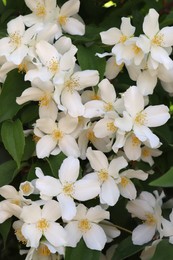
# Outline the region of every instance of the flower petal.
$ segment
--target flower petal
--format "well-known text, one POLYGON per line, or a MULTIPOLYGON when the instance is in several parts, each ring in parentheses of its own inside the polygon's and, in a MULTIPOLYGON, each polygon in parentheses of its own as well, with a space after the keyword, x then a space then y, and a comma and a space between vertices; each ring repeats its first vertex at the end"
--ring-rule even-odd
POLYGON ((59 223, 51 222, 50 221, 49 226, 44 232, 44 235, 46 238, 52 245, 56 247, 65 246, 67 241, 67 238, 66 233, 64 229, 59 223))

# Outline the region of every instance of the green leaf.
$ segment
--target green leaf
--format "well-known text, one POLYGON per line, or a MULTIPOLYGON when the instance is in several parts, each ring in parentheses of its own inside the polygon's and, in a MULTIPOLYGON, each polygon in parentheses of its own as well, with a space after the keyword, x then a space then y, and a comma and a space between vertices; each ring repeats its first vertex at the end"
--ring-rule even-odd
POLYGON ((173 245, 169 243, 169 241, 165 239, 164 239, 157 245, 156 250, 153 257, 152 256, 151 260, 158 260, 173 259, 173 245))
POLYGON ((3 4, 6 5, 7 4, 7 0, 2 0, 3 4))
POLYGON ((51 156, 48 158, 46 158, 47 161, 49 165, 52 172, 53 176, 57 178, 58 176, 58 171, 63 161, 66 157, 63 153, 58 154, 60 155, 55 156, 51 156))
POLYGON ((100 251, 94 250, 90 250, 92 249, 87 248, 82 238, 75 248, 67 247, 66 249, 65 260, 72 260, 76 259, 89 260, 99 260, 100 258, 100 251))
POLYGON ((5 121, 2 125, 1 131, 2 141, 6 149, 12 157, 16 162, 18 167, 19 168, 22 157, 24 150, 25 145, 25 141, 22 124, 20 120, 19 119, 15 121, 5 121))
POLYGON ((151 186, 167 187, 173 187, 173 167, 171 167, 164 175, 157 179, 151 182, 150 183, 151 186))
POLYGON ((8 219, 0 225, 0 233, 2 236, 4 244, 4 249, 5 247, 5 246, 9 232, 10 232, 12 221, 12 219, 8 219))
POLYGON ((88 70, 86 69, 94 70, 98 70, 100 75, 100 79, 104 79, 103 78, 105 71, 106 62, 105 58, 98 58, 100 57, 96 56, 96 53, 101 53, 103 52, 102 48, 101 48, 97 46, 93 46, 85 47, 81 45, 79 45, 78 48, 77 56, 79 63, 80 66, 82 70, 88 70))
POLYGON ((32 136, 30 135, 25 138, 25 143, 24 152, 22 157, 22 161, 25 161, 31 158, 32 157, 35 150, 35 142, 33 140, 32 136))
POLYGON ((17 72, 17 70, 12 70, 14 71, 9 72, 5 81, 3 85, 2 91, 0 97, 0 105, 1 103, 0 110, 0 122, 1 122, 8 119, 12 119, 21 108, 23 106, 19 106, 16 102, 16 97, 20 96, 23 91, 28 87, 28 82, 25 82, 23 78, 23 75, 17 72))
POLYGON ((135 246, 132 242, 131 236, 128 237, 122 241, 120 243, 116 249, 114 255, 113 255, 111 260, 120 260, 127 259, 127 257, 129 257, 135 254, 140 251, 144 248, 145 248, 146 244, 141 246, 136 245, 135 246))
POLYGON ((18 171, 17 166, 15 161, 11 160, 9 161, 8 161, 0 165, 0 186, 6 185, 10 183, 14 178, 16 175, 18 171))

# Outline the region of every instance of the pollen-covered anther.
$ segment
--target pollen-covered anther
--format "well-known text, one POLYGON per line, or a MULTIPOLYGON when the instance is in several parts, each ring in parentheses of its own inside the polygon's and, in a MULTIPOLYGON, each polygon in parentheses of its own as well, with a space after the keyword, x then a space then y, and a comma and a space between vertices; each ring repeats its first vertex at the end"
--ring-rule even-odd
POLYGON ((32 138, 32 140, 36 143, 42 138, 34 134, 32 138))
POLYGON ((107 126, 108 131, 110 131, 114 133, 115 131, 116 133, 117 128, 114 124, 113 122, 109 122, 108 121, 107 126))
POLYGON ((22 63, 18 65, 18 73, 26 73, 28 71, 27 64, 23 62, 22 63))
POLYGON ((58 71, 59 67, 59 63, 57 59, 56 58, 52 58, 48 63, 48 68, 50 72, 54 74, 58 71))
POLYGON ((157 221, 156 220, 156 219, 152 213, 147 213, 145 214, 146 218, 145 223, 149 225, 155 225, 157 221))
POLYGON ((44 106, 48 106, 51 100, 51 95, 50 94, 46 94, 42 96, 39 100, 39 106, 43 107, 44 106))
POLYGON ((121 182, 120 183, 124 188, 128 185, 129 181, 126 177, 122 176, 124 177, 121 177, 121 182))
POLYGON ((108 103, 104 105, 104 109, 107 113, 108 112, 113 110, 113 104, 109 102, 110 103, 108 103))
POLYGON ((141 112, 142 113, 138 113, 135 118, 135 123, 140 125, 144 125, 146 122, 146 114, 141 112))
POLYGON ((101 182, 102 181, 103 182, 107 180, 109 175, 107 171, 108 170, 102 169, 101 169, 98 174, 98 176, 101 182))
POLYGON ((143 157, 147 157, 151 155, 150 151, 148 150, 150 149, 144 148, 142 150, 142 155, 143 157))
POLYGON ((26 239, 23 235, 21 231, 21 228, 19 228, 15 230, 15 234, 17 238, 18 241, 25 245, 26 243, 27 245, 27 240, 26 239))
POLYGON ((132 137, 132 146, 136 146, 140 145, 141 142, 140 141, 134 134, 132 137))
POLYGON ((78 224, 78 229, 79 227, 80 231, 85 233, 86 232, 91 229, 91 225, 89 221, 87 220, 89 219, 83 219, 81 220, 80 220, 78 224))
POLYGON ((37 16, 42 17, 46 15, 46 9, 44 5, 39 2, 36 6, 36 8, 35 12, 37 16))
POLYGON ((156 34, 152 40, 152 44, 159 46, 161 46, 163 42, 163 37, 164 39, 163 34, 157 34, 157 36, 156 34))
POLYGON ((61 26, 65 25, 67 21, 67 17, 65 16, 59 16, 58 21, 61 26))
POLYGON ((74 190, 73 184, 72 183, 68 183, 64 185, 63 188, 63 192, 67 195, 69 196, 72 195, 72 194, 74 190))
POLYGON ((50 256, 51 252, 50 251, 46 245, 41 244, 37 250, 38 255, 43 256, 50 256))
POLYGON ((122 35, 121 37, 120 35, 120 40, 119 41, 120 43, 124 43, 127 39, 127 36, 126 35, 122 35))
POLYGON ((11 34, 10 35, 10 43, 17 48, 18 47, 21 45, 21 38, 20 34, 16 31, 15 33, 11 34))
POLYGON ((133 51, 136 55, 140 53, 141 49, 142 48, 140 48, 136 45, 134 45, 132 49, 133 49, 133 51))
POLYGON ((89 141, 93 142, 96 138, 96 137, 93 131, 91 130, 89 130, 87 134, 87 137, 89 141))
POLYGON ((47 229, 49 226, 49 224, 47 220, 43 218, 41 219, 37 222, 36 226, 39 230, 43 231, 47 230, 47 229))
POLYGON ((58 128, 57 130, 54 130, 52 134, 53 138, 58 141, 62 139, 63 137, 63 135, 62 130, 61 132, 58 128))
POLYGON ((65 86, 69 92, 73 93, 74 90, 79 86, 79 82, 78 79, 69 79, 71 80, 67 80, 65 84, 65 86))

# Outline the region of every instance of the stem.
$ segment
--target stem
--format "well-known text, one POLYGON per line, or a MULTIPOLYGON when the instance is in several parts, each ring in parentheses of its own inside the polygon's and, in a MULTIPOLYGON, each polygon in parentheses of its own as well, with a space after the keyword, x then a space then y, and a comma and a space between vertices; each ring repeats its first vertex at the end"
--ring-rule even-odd
POLYGON ((116 225, 114 226, 121 230, 126 232, 132 234, 132 231, 129 230, 118 225, 116 225))

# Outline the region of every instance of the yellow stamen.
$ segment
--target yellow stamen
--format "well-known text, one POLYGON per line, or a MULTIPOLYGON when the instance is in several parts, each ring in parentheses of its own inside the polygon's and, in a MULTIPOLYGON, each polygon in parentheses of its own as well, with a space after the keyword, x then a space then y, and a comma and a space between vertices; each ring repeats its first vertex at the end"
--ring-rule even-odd
POLYGON ((13 199, 12 198, 11 203, 19 206, 21 205, 21 201, 18 199, 13 199))
POLYGON ((140 145, 141 142, 140 141, 134 134, 132 137, 132 146, 136 146, 140 145))
POLYGON ((36 143, 42 138, 34 134, 32 138, 35 143, 36 143))
POLYGON ((123 35, 121 36, 120 37, 119 43, 120 41, 120 43, 124 43, 127 39, 127 36, 123 35))
POLYGON ((108 131, 110 131, 114 133, 115 131, 116 133, 117 128, 114 124, 113 122, 109 122, 108 124, 107 122, 107 127, 108 131))
POLYGON ((72 194, 74 190, 73 184, 65 184, 63 187, 63 192, 67 195, 69 196, 72 195, 72 194))
POLYGON ((144 125, 144 124, 146 121, 146 114, 141 112, 142 113, 139 113, 137 114, 135 119, 135 123, 140 125, 144 125))
POLYGON ((50 251, 46 245, 41 244, 38 249, 37 251, 38 255, 43 256, 50 256, 51 252, 50 251))
POLYGON ((42 232, 46 230, 47 230, 47 229, 49 226, 49 224, 47 220, 43 218, 41 219, 37 222, 36 227, 42 231, 42 232))
POLYGON ((89 219, 82 219, 80 222, 79 220, 78 227, 79 228, 81 232, 86 232, 91 229, 91 225, 89 221, 87 220, 89 219))
POLYGON ((59 16, 58 21, 61 26, 65 25, 67 21, 67 17, 65 16, 59 16))
POLYGON ((21 44, 21 38, 20 34, 16 31, 15 33, 11 34, 10 35, 10 43, 16 47, 17 49, 21 44))
POLYGON ((52 134, 53 138, 57 141, 61 140, 63 138, 63 134, 62 131, 61 131, 57 129, 58 130, 54 130, 52 134))
POLYGON ((101 99, 99 95, 97 94, 93 94, 91 98, 93 100, 100 100, 101 99))
POLYGON ((146 220, 145 223, 149 225, 155 225, 157 221, 156 220, 156 219, 153 214, 149 213, 146 213, 145 216, 146 216, 146 220))
POLYGON ((48 66, 49 71, 53 73, 54 74, 58 71, 59 67, 59 63, 57 59, 55 58, 53 58, 49 61, 48 66))
POLYGON ((151 155, 150 150, 147 148, 143 148, 142 151, 142 155, 143 157, 147 157, 151 155))
POLYGON ((93 131, 91 130, 89 130, 87 134, 87 137, 89 141, 93 142, 96 138, 93 131))
POLYGON ((46 93, 46 94, 42 96, 39 100, 39 104, 41 107, 46 106, 48 106, 51 100, 51 95, 48 93, 46 93))
POLYGON ((104 109, 107 113, 108 112, 113 110, 113 104, 109 102, 110 103, 108 103, 104 105, 104 109))
POLYGON ((30 183, 26 182, 23 184, 22 183, 20 187, 24 194, 26 194, 30 193, 32 189, 31 190, 31 186, 30 183))
POLYGON ((163 36, 165 35, 162 34, 158 34, 160 35, 155 35, 153 39, 152 40, 152 44, 159 46, 163 43, 163 36))
POLYGON ((101 169, 98 174, 98 176, 100 180, 100 181, 104 182, 105 181, 108 179, 109 175, 107 171, 108 170, 102 169, 101 169))
POLYGON ((24 63, 19 64, 18 67, 18 72, 21 73, 26 73, 28 71, 26 63, 22 62, 24 63))
POLYGON ((134 45, 133 48, 132 48, 135 54, 138 55, 141 50, 138 46, 134 45))
POLYGON ((35 12, 37 16, 42 17, 46 15, 46 10, 44 5, 39 2, 36 7, 36 11, 35 12))
POLYGON ((15 234, 17 238, 17 240, 23 244, 27 244, 27 240, 26 239, 23 235, 20 228, 19 228, 15 230, 15 234))
POLYGON ((73 92, 79 85, 79 81, 76 79, 69 79, 71 80, 67 80, 65 84, 65 86, 68 90, 68 92, 69 90, 72 94, 73 92))
POLYGON ((124 177, 121 177, 121 182, 120 183, 124 188, 128 185, 129 181, 126 177, 122 176, 124 177))

